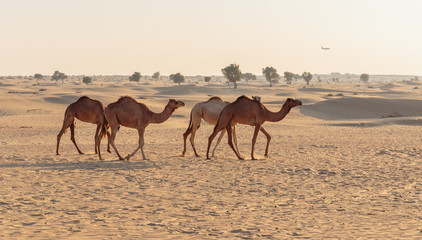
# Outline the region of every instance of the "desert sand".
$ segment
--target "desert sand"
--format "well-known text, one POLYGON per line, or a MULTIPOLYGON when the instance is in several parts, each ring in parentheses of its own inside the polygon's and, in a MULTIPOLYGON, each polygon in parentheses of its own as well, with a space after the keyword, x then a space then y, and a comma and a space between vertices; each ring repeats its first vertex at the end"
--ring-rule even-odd
MULTIPOLYGON (((166 81, 159 82, 143 80, 140 85, 128 81, 110 78, 95 78, 93 84, 83 85, 76 78, 63 82, 42 81, 36 86, 34 80, 16 79, 0 79, 0 238, 5 239, 301 239, 386 239, 422 239, 422 171, 421 166, 422 82, 410 81, 363 83, 354 82, 345 83, 311 82, 312 86, 306 87, 304 81, 289 85, 277 84, 270 88, 266 82, 240 83, 238 89, 230 89, 222 83, 184 83, 180 86, 166 81), (71 141, 69 132, 62 136, 59 156, 55 155, 56 137, 61 127, 66 107, 83 95, 102 101, 106 106, 126 94, 147 105, 153 112, 161 112, 170 97, 185 102, 186 106, 176 110, 166 123, 148 126, 145 133, 145 153, 149 160, 143 160, 140 152, 129 161, 119 161, 116 153, 106 153, 106 138, 102 142, 103 162, 94 153, 95 125, 76 121, 76 140, 84 155, 79 155, 71 141), (247 160, 239 161, 228 145, 226 136, 216 151, 217 158, 205 160, 207 140, 214 127, 203 122, 196 135, 196 147, 201 157, 195 157, 192 148, 188 145, 186 156, 181 158, 183 146, 183 133, 188 126, 190 111, 195 103, 217 96, 227 101, 233 101, 242 94, 261 96, 262 101, 271 111, 278 111, 288 96, 300 100, 304 105, 295 108, 280 122, 263 124, 272 137, 268 159, 263 158, 266 139, 260 132, 255 149, 256 162, 249 159, 253 127, 237 125, 238 149, 247 160)), ((122 127, 116 136, 116 145, 123 156, 132 152, 138 145, 137 130, 122 127)))

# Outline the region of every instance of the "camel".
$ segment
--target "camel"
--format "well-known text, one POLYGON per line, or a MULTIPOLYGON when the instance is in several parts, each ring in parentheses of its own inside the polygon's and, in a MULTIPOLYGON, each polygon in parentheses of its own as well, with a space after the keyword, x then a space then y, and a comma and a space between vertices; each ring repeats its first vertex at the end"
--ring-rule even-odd
POLYGON ((185 105, 182 101, 178 101, 174 99, 169 99, 169 102, 161 113, 155 113, 149 110, 145 104, 137 102, 136 100, 129 96, 125 96, 118 99, 118 101, 108 105, 105 110, 105 116, 111 129, 111 134, 109 138, 110 143, 120 160, 124 160, 119 153, 114 142, 116 134, 120 127, 121 126, 138 129, 139 139, 139 145, 134 152, 128 155, 125 159, 128 160, 136 154, 138 150, 141 150, 144 161, 148 159, 145 156, 143 148, 144 144, 144 132, 146 127, 151 123, 162 123, 167 120, 176 109, 185 105))
MULTIPOLYGON (((221 97, 211 97, 209 100, 195 104, 191 111, 189 125, 186 131, 183 135, 184 141, 184 146, 182 156, 185 156, 186 150, 186 144, 187 138, 191 133, 190 141, 196 157, 199 157, 195 148, 194 140, 196 132, 199 128, 201 123, 201 119, 210 124, 215 125, 222 110, 229 102, 222 101, 221 97)), ((221 133, 213 150, 212 154, 213 158, 215 150, 220 142, 226 131, 225 128, 221 133)), ((235 133, 235 128, 233 125, 233 137, 236 150, 238 150, 237 143, 237 139, 235 133)))
MULTIPOLYGON (((66 132, 69 127, 71 131, 71 140, 75 146, 79 154, 84 154, 77 145, 75 139, 75 134, 74 132, 76 123, 75 118, 88 123, 92 123, 97 125, 95 136, 95 153, 100 152, 100 147, 101 137, 104 137, 107 132, 107 122, 104 116, 104 111, 105 107, 100 101, 92 99, 86 96, 82 96, 75 102, 69 105, 66 109, 62 128, 57 137, 57 141, 56 154, 59 155, 59 146, 62 135, 66 132)), ((110 146, 108 145, 107 151, 110 152, 110 146)))
POLYGON ((240 96, 236 101, 227 105, 222 111, 213 132, 210 136, 208 142, 207 155, 207 159, 209 159, 209 152, 211 143, 219 131, 226 129, 228 134, 228 143, 235 153, 239 160, 244 160, 234 148, 232 141, 231 125, 238 123, 253 126, 255 126, 255 129, 252 141, 252 145, 251 154, 252 160, 256 160, 254 156, 254 148, 258 132, 261 131, 267 138, 267 143, 265 151, 265 157, 268 157, 268 150, 271 137, 269 133, 262 126, 265 121, 276 122, 281 121, 289 112, 294 106, 302 105, 301 101, 288 98, 285 102, 280 111, 276 112, 272 112, 265 107, 262 103, 251 99, 245 96, 240 96))

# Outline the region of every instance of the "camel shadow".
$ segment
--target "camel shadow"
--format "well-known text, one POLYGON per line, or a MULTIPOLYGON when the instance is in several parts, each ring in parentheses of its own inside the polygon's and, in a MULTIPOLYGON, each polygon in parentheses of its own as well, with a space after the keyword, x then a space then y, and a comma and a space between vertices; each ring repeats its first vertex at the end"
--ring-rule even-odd
POLYGON ((0 165, 0 169, 13 168, 32 169, 36 170, 51 171, 57 171, 80 170, 88 170, 105 171, 128 170, 146 169, 153 168, 161 168, 154 163, 148 162, 132 162, 117 160, 111 160, 113 161, 81 162, 69 162, 47 163, 23 164, 16 163, 4 164, 0 165))

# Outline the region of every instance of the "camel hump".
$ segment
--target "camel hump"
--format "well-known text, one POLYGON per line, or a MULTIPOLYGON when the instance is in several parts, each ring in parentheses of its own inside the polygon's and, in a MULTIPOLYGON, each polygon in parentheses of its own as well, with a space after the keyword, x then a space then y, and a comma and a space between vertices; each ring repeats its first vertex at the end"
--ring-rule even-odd
POLYGON ((87 100, 91 100, 92 99, 87 96, 81 96, 77 101, 87 100))
POLYGON ((221 98, 217 96, 214 96, 210 98, 207 102, 213 100, 218 100, 222 101, 222 99, 221 98))
POLYGON ((238 97, 235 102, 240 101, 246 99, 251 100, 251 99, 244 95, 243 95, 239 97, 238 97))
POLYGON ((137 102, 135 99, 129 96, 122 96, 118 99, 117 103, 119 103, 125 101, 132 101, 137 102))

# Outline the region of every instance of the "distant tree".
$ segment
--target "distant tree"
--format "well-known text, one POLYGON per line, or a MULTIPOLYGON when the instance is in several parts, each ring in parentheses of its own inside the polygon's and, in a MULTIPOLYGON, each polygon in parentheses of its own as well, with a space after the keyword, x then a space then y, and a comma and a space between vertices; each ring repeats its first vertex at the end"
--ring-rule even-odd
POLYGON ((158 71, 159 72, 155 72, 152 76, 153 79, 158 80, 160 76, 160 72, 158 71))
POLYGON ((363 73, 360 75, 360 81, 365 82, 363 83, 367 83, 369 80, 369 74, 363 73))
POLYGON ((280 78, 279 74, 278 74, 276 69, 272 67, 267 67, 262 69, 262 72, 267 81, 268 81, 270 82, 270 86, 272 86, 272 82, 280 78))
POLYGON ((300 79, 303 79, 302 75, 296 74, 294 74, 293 79, 296 81, 300 79))
POLYGON ((320 76, 317 77, 318 81, 318 82, 322 82, 322 80, 320 76))
POLYGON ((138 72, 134 72, 129 78, 130 81, 134 81, 138 83, 138 85, 141 78, 141 74, 138 72))
POLYGON ((86 84, 87 85, 90 83, 92 83, 92 78, 87 76, 84 76, 82 82, 86 84))
POLYGON ((56 81, 60 80, 60 75, 61 73, 60 72, 56 70, 53 74, 51 78, 51 79, 56 81))
POLYGON ((62 80, 62 83, 64 83, 64 79, 67 79, 68 77, 67 75, 63 73, 56 70, 53 74, 52 76, 52 80, 59 81, 57 80, 62 80))
POLYGON ((234 64, 230 64, 230 65, 222 69, 222 71, 223 75, 227 78, 229 82, 233 82, 234 84, 234 89, 237 89, 237 82, 240 81, 242 73, 239 67, 239 65, 234 64))
POLYGON ((207 76, 205 78, 204 76, 204 81, 208 83, 208 85, 211 80, 211 77, 207 76))
POLYGON ((38 86, 39 84, 39 80, 44 79, 43 75, 38 73, 37 73, 35 74, 34 75, 35 80, 36 78, 37 84, 38 86))
POLYGON ((286 71, 285 73, 284 71, 284 77, 287 83, 287 84, 291 84, 292 82, 292 80, 295 74, 286 71))
POLYGON ((257 76, 251 73, 242 73, 241 76, 242 79, 246 80, 247 83, 249 83, 249 81, 258 79, 255 77, 257 76))
POLYGON ((309 86, 309 82, 312 80, 313 76, 310 72, 303 72, 302 75, 303 79, 306 81, 307 85, 308 86, 309 86))
POLYGON ((414 80, 416 81, 420 81, 419 80, 418 76, 415 76, 414 80))
POLYGON ((175 74, 171 74, 170 76, 170 80, 171 78, 174 82, 179 84, 180 86, 180 83, 185 82, 185 78, 181 73, 177 73, 175 74))

